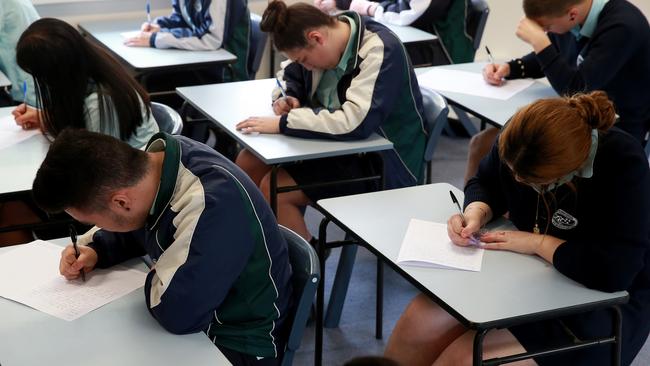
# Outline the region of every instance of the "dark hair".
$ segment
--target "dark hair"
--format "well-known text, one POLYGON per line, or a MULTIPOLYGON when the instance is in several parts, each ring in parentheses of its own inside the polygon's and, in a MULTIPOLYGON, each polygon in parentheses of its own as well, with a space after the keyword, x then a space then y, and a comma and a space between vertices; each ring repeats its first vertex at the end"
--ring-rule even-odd
POLYGON ((523 9, 526 17, 533 19, 543 17, 556 17, 564 15, 570 7, 584 2, 586 0, 523 0, 523 9))
POLYGON ((81 129, 64 129, 52 144, 36 175, 32 189, 33 198, 38 206, 46 212, 55 213, 68 208, 86 209, 95 212, 105 209, 107 196, 114 190, 132 186, 141 180, 148 171, 148 158, 146 153, 110 136, 81 129))
POLYGON ((504 162, 508 164, 516 175, 528 182, 536 183, 559 178, 580 167, 588 157, 591 145, 591 130, 595 129, 605 133, 614 123, 616 118, 613 104, 601 90, 586 94, 577 94, 572 96, 544 99, 539 100, 519 110, 505 127, 499 138, 499 153, 504 162))
POLYGON ((323 26, 331 27, 336 24, 336 18, 326 14, 312 5, 304 3, 296 3, 288 7, 283 1, 277 0, 273 0, 269 4, 263 14, 260 26, 262 31, 270 33, 277 50, 284 51, 310 47, 306 35, 307 32, 323 26))
POLYGON ((125 141, 135 133, 137 128, 143 123, 141 100, 147 108, 147 119, 150 112, 150 101, 147 93, 123 68, 113 57, 104 50, 88 41, 74 28, 61 20, 50 18, 43 18, 31 24, 20 37, 16 49, 17 64, 34 77, 38 108, 42 109, 42 120, 44 131, 55 137, 66 127, 83 128, 87 126, 84 113, 84 103, 94 82, 97 89, 100 118, 100 130, 109 130, 119 128, 120 138, 125 141), (105 106, 113 104, 117 114, 119 126, 107 126, 105 106))

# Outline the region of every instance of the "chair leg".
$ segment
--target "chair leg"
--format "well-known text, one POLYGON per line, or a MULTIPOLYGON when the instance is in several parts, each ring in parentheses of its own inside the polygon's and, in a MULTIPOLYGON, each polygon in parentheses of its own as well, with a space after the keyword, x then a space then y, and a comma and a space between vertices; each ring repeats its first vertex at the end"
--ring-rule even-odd
POLYGON ((347 292, 358 248, 358 245, 346 245, 342 247, 338 265, 329 300, 324 322, 324 326, 327 328, 336 328, 339 324, 343 306, 347 292))
POLYGON ((474 125, 466 111, 463 110, 454 106, 451 106, 457 116, 459 121, 465 129, 469 135, 469 136, 473 136, 478 133, 478 130, 474 125))

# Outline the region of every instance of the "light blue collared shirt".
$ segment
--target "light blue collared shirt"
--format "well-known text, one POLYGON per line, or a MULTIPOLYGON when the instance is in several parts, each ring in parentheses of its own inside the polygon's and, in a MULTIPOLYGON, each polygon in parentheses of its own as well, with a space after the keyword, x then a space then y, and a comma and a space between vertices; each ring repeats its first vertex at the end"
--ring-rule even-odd
POLYGON ((592 37, 592 36, 597 24, 599 16, 604 7, 609 0, 593 0, 591 8, 587 17, 583 25, 574 27, 571 32, 575 37, 578 41, 582 37, 592 37))

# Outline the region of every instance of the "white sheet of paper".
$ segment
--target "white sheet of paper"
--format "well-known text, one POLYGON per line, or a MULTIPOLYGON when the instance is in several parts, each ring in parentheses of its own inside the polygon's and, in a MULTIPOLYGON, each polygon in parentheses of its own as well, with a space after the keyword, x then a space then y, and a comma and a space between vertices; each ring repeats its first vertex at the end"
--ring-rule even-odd
POLYGON ((107 270, 96 269, 86 275, 86 283, 79 280, 67 281, 59 272, 59 260, 62 247, 45 241, 38 240, 28 244, 22 245, 0 255, 0 287, 0 296, 26 305, 43 312, 68 321, 74 320, 143 286, 147 273, 121 266, 115 266, 107 270))
POLYGON ((129 32, 124 32, 120 33, 120 34, 124 40, 129 39, 137 37, 140 35, 141 31, 127 31, 129 32))
POLYGON ((41 131, 37 129, 28 130, 24 130, 16 124, 13 115, 8 115, 10 116, 0 117, 0 149, 3 149, 7 147, 11 146, 29 138, 33 136, 41 133, 41 131))
POLYGON ((447 225, 438 223, 415 219, 411 219, 406 233, 396 263, 404 265, 466 270, 471 271, 480 271, 481 268, 484 249, 473 247, 463 247, 453 244, 449 238, 447 232, 447 225))
POLYGON ((420 86, 439 91, 446 91, 502 100, 508 99, 532 85, 534 81, 530 79, 525 79, 507 80, 502 86, 492 86, 485 82, 481 73, 468 72, 464 71, 433 68, 433 69, 418 76, 418 82, 420 86))

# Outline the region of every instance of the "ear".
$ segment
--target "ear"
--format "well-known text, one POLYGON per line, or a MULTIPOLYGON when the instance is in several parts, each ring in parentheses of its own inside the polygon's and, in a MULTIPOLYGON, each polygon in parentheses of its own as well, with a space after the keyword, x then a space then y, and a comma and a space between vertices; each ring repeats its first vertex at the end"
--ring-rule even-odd
POLYGON ((579 12, 578 8, 574 6, 572 7, 570 7, 567 13, 569 17, 570 21, 574 21, 578 18, 579 12))
POLYGON ((310 30, 306 35, 306 37, 308 41, 308 43, 313 45, 314 43, 319 45, 321 46, 324 44, 325 38, 323 33, 319 30, 310 30))
POLYGON ((133 207, 133 201, 129 196, 126 191, 121 190, 116 192, 112 194, 110 199, 109 206, 113 211, 118 212, 130 211, 133 207))

